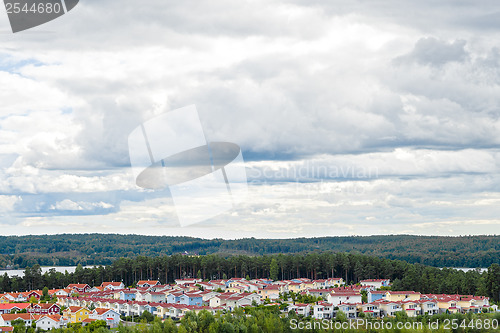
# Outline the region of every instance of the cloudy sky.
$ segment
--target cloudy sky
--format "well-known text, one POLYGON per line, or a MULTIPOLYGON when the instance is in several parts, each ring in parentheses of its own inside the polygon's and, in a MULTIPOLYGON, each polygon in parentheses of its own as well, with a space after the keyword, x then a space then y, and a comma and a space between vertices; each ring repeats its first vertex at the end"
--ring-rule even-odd
MULTIPOLYGON (((390 234, 459 235, 500 233, 500 4, 496 1, 483 1, 479 7, 474 1, 321 1, 317 0, 181 1, 82 0, 70 13, 41 26, 13 35, 5 10, 0 9, 0 235, 99 232, 233 238, 244 237, 277 238, 312 236, 390 234), (241 147, 249 182, 247 200, 231 210, 197 224, 181 228, 169 191, 151 191, 136 187, 130 166, 128 135, 142 123, 168 111, 195 104, 208 140, 235 142, 241 147)), ((202 207, 192 207, 195 212, 203 215, 202 207)))

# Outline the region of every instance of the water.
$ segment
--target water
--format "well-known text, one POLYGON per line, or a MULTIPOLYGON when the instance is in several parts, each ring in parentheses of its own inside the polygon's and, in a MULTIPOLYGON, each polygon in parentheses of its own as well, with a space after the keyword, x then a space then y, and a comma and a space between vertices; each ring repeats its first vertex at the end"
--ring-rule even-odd
MULTIPOLYGON (((43 274, 53 268, 58 272, 65 273, 66 270, 69 273, 74 273, 76 269, 77 266, 69 266, 65 267, 60 266, 56 267, 42 267, 42 274, 43 274)), ((22 277, 24 276, 24 269, 19 269, 17 270, 0 270, 0 275, 2 275, 3 276, 6 272, 9 277, 17 276, 22 277)), ((84 266, 84 268, 93 268, 96 266, 84 266)))
MULTIPOLYGON (((453 269, 460 270, 466 272, 473 270, 476 270, 476 268, 463 268, 459 267, 461 268, 452 267, 453 269)), ((487 271, 489 269, 487 268, 479 268, 480 272, 483 273, 487 271)))

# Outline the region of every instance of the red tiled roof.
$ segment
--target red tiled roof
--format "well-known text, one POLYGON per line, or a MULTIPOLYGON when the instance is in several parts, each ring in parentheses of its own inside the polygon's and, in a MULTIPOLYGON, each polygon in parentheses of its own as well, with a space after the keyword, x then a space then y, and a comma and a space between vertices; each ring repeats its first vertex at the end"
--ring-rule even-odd
POLYGON ((51 319, 57 322, 59 322, 60 321, 62 316, 57 314, 53 315, 44 315, 40 316, 40 318, 38 320, 42 319, 46 317, 51 319))
POLYGON ((367 279, 359 281, 362 283, 363 282, 380 282, 387 281, 390 279, 367 279))
POLYGON ((32 319, 36 320, 41 317, 38 315, 32 315, 27 313, 23 313, 21 314, 6 314, 0 315, 3 319, 5 321, 12 321, 17 319, 21 319, 27 321, 32 319))

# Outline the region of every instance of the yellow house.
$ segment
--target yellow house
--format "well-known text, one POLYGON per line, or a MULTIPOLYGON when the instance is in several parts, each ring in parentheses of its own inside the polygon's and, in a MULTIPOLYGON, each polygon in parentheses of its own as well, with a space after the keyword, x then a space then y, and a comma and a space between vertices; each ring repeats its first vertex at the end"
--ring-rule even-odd
POLYGON ((421 296, 422 295, 418 292, 410 291, 387 291, 386 296, 386 300, 389 301, 395 302, 400 301, 416 301, 420 300, 421 296))
POLYGON ((486 297, 482 296, 462 296, 462 295, 457 297, 457 304, 460 309, 465 313, 465 312, 469 312, 480 313, 484 307, 489 305, 489 303, 486 297))
POLYGON ((438 300, 438 305, 440 312, 457 313, 461 310, 457 307, 457 301, 453 299, 445 298, 438 300))
POLYGON ((90 311, 87 308, 81 307, 71 306, 63 312, 65 317, 68 318, 71 323, 77 323, 84 322, 82 321, 89 318, 90 311))
POLYGON ((404 312, 409 316, 407 317, 416 317, 416 316, 421 314, 422 310, 420 305, 419 302, 412 301, 402 302, 402 308, 404 312))
POLYGON ((0 304, 2 304, 9 303, 9 299, 8 298, 7 299, 5 295, 1 295, 0 298, 0 304))
POLYGON ((264 299, 275 299, 279 298, 280 291, 281 287, 277 285, 270 285, 263 288, 259 288, 258 292, 257 293, 264 299))
POLYGON ((288 284, 288 291, 296 293, 302 291, 302 283, 299 283, 293 282, 288 284))
POLYGON ((228 292, 233 293, 239 293, 244 292, 245 288, 241 286, 237 285, 233 286, 226 288, 225 292, 228 293, 228 292))
POLYGON ((464 313, 471 312, 477 313, 481 312, 485 305, 487 306, 489 305, 488 298, 481 296, 459 295, 443 295, 437 298, 439 310, 442 312, 455 313, 460 312, 464 313))
POLYGON ((311 289, 314 288, 314 282, 312 281, 308 282, 302 282, 301 285, 301 290, 311 289))

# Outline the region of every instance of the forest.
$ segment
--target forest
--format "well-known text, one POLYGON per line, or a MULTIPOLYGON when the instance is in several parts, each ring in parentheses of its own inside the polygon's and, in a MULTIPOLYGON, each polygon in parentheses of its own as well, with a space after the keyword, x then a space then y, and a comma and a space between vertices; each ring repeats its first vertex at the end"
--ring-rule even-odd
POLYGON ((206 279, 225 279, 235 277, 252 278, 291 279, 302 277, 316 279, 334 277, 341 277, 349 283, 357 283, 360 279, 375 278, 389 278, 393 283, 392 290, 411 290, 426 293, 438 293, 476 295, 488 296, 493 302, 498 302, 500 294, 500 264, 492 264, 484 274, 479 270, 464 272, 460 270, 434 267, 353 253, 319 253, 313 252, 308 254, 248 256, 242 255, 226 257, 217 254, 200 256, 179 255, 152 257, 139 256, 134 258, 121 258, 109 265, 92 268, 83 268, 80 264, 74 273, 60 273, 52 270, 43 274, 38 264, 25 269, 25 276, 9 278, 6 274, 0 277, 0 292, 49 288, 63 288, 72 283, 84 283, 94 286, 106 281, 123 281, 126 286, 133 286, 139 280, 149 279, 158 280, 162 283, 172 283, 177 278, 195 277, 206 279))
POLYGON ((409 262, 438 267, 488 267, 494 263, 500 263, 500 236, 474 236, 452 237, 397 235, 306 238, 286 239, 259 239, 251 238, 234 240, 212 239, 213 240, 187 237, 152 236, 105 234, 64 234, 58 235, 0 236, 0 269, 31 267, 36 264, 44 266, 109 265, 120 257, 131 258, 142 256, 154 257, 184 253, 191 255, 219 254, 226 257, 242 255, 255 256, 278 254, 321 252, 346 252, 363 254, 382 258, 402 260, 409 262))

